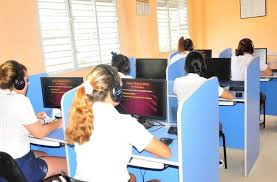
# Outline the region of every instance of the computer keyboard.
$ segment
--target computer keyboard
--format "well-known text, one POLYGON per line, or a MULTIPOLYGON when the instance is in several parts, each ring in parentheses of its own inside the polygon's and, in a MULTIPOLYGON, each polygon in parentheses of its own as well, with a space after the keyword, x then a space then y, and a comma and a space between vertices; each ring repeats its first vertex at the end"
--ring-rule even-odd
POLYGON ((229 90, 232 91, 244 91, 244 87, 238 87, 234 86, 236 87, 229 87, 229 90))
POLYGON ((170 126, 169 130, 168 128, 168 132, 169 134, 173 134, 177 135, 178 134, 177 127, 178 126, 170 126))

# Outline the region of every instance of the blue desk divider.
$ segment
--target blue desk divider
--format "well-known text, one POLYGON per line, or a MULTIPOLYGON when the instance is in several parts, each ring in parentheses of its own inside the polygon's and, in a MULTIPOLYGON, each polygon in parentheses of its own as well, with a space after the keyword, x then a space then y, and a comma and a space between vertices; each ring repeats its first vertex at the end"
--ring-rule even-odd
POLYGON ((248 176, 254 164, 258 157, 260 149, 259 116, 259 93, 260 89, 259 72, 259 61, 260 61, 259 57, 256 57, 250 64, 247 69, 247 71, 245 77, 245 93, 246 102, 245 105, 245 147, 244 153, 245 160, 245 176, 248 176))
POLYGON ((213 77, 207 81, 187 99, 180 103, 178 110, 178 139, 178 148, 179 170, 179 182, 205 182, 203 181, 215 182, 219 182, 219 169, 218 165, 219 157, 219 121, 218 90, 218 83, 217 79, 213 77))
POLYGON ((47 77, 48 75, 47 73, 43 73, 41 74, 37 74, 29 76, 29 84, 28 88, 27 95, 26 95, 30 100, 35 112, 40 112, 44 111, 50 116, 52 116, 52 109, 48 108, 44 108, 43 103, 42 93, 41 88, 41 83, 40 78, 43 77, 47 77))
MULTIPOLYGON (((65 93, 62 98, 61 102, 61 106, 63 114, 64 128, 64 132, 68 125, 68 118, 70 109, 77 90, 80 86, 79 86, 65 93)), ((74 145, 72 145, 66 144, 65 147, 66 156, 67 164, 68 168, 69 176, 74 177, 76 172, 76 165, 77 167, 75 148, 74 150, 74 145)), ((65 134, 64 135, 65 137, 65 134)))
POLYGON ((130 77, 131 75, 135 80, 136 76, 136 59, 133 57, 131 57, 129 58, 131 71, 130 73, 130 77))
POLYGON ((177 98, 173 93, 174 80, 179 77, 181 77, 185 75, 184 65, 185 63, 185 58, 181 58, 175 62, 168 65, 166 70, 167 88, 167 121, 169 122, 176 123, 177 119, 177 111, 178 103, 177 98))
POLYGON ((227 48, 225 49, 219 54, 219 58, 231 58, 232 56, 232 49, 231 48, 227 48))

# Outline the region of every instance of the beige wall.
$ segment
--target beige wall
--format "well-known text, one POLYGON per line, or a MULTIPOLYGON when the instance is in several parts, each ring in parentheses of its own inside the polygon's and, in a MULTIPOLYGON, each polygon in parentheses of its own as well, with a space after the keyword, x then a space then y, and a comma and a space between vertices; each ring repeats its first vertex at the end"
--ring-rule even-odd
POLYGON ((19 61, 25 64, 29 70, 31 74, 44 72, 44 67, 42 59, 42 51, 40 45, 40 37, 37 18, 36 5, 35 0, 1 0, 0 3, 0 62, 3 62, 7 60, 12 59, 19 61))
MULTIPOLYGON (((236 48, 238 42, 241 38, 246 37, 252 38, 256 47, 268 47, 270 52, 277 52, 277 35, 277 11, 275 11, 277 7, 277 1, 273 0, 267 0, 267 16, 263 17, 246 19, 240 19, 240 15, 239 0, 232 1, 226 0, 190 0, 188 1, 189 11, 189 24, 191 36, 197 48, 212 48, 216 53, 227 47, 236 48)), ((40 46, 40 36, 36 8, 36 0, 12 0, 6 1, 2 0, 0 4, 0 62, 10 59, 15 59, 21 61, 28 67, 31 74, 44 72, 44 67, 42 59, 42 50, 40 46)), ((150 16, 136 16, 136 0, 117 0, 119 24, 121 52, 127 56, 144 57, 167 57, 167 54, 161 54, 159 51, 157 29, 155 0, 150 0, 150 16)), ((87 74, 89 69, 86 69, 61 75, 78 75, 82 76, 87 74)))
POLYGON ((267 0, 267 14, 265 17, 261 17, 244 19, 240 19, 240 0, 203 0, 205 8, 201 17, 205 17, 205 21, 203 31, 204 31, 202 40, 204 43, 204 47, 211 48, 216 51, 220 51, 227 47, 236 48, 240 39, 247 37, 253 40, 255 47, 267 47, 270 52, 277 52, 277 28, 276 30, 277 24, 277 0, 267 0))

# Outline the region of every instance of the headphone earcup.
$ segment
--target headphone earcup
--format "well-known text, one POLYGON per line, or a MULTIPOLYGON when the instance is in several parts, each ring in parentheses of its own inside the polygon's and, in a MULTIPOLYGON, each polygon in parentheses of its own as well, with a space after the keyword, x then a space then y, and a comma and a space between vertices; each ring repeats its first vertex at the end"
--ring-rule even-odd
POLYGON ((14 88, 18 90, 23 90, 25 86, 25 82, 24 79, 23 79, 20 77, 19 77, 15 79, 14 84, 14 88))
POLYGON ((117 83, 113 89, 112 87, 111 93, 111 97, 114 102, 120 102, 122 98, 123 94, 122 87, 118 84, 117 83))

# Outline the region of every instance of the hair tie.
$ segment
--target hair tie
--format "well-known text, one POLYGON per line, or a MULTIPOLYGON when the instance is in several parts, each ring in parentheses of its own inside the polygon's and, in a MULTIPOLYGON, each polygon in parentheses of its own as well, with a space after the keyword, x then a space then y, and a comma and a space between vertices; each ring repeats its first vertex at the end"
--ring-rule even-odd
POLYGON ((83 84, 84 88, 85 88, 85 92, 87 95, 91 95, 93 91, 93 87, 90 83, 89 81, 85 81, 83 84))
POLYGON ((118 54, 115 52, 111 52, 112 56, 112 58, 116 57, 118 54))

